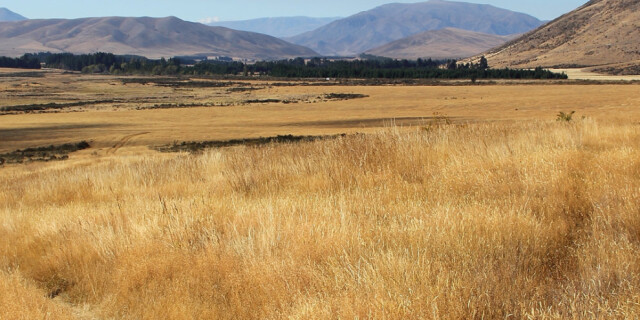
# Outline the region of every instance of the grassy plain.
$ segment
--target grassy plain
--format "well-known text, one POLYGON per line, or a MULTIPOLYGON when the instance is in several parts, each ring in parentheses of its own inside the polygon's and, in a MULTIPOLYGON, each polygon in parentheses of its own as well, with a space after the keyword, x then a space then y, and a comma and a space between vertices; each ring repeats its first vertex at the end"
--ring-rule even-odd
POLYGON ((56 102, 122 98, 124 102, 90 106, 74 112, 2 115, 0 121, 2 150, 91 139, 93 148, 73 154, 68 161, 11 165, 0 168, 0 311, 0 319, 131 319, 215 319, 291 319, 328 318, 457 319, 520 318, 631 319, 640 317, 640 93, 637 85, 511 84, 472 86, 273 86, 247 92, 229 92, 224 88, 173 88, 139 84, 125 85, 116 78, 57 75, 41 78, 1 80, 4 106, 56 102), (146 146, 188 140, 217 140, 286 134, 330 134, 367 132, 314 142, 214 149, 198 154, 154 152, 146 146), (135 110, 142 105, 276 99, 312 100, 327 93, 358 93, 370 96, 363 99, 290 103, 254 103, 223 107, 135 110), (578 111, 573 123, 555 122, 557 111, 578 111), (13 85, 33 81, 41 84, 38 91, 13 85), (58 77, 67 77, 72 84, 63 89, 58 77))
MULTIPOLYGON (((589 70, 594 68, 577 69, 550 69, 554 72, 562 73, 563 71, 570 79, 577 80, 583 80, 606 81, 640 81, 640 75, 612 75, 594 72, 589 70)), ((600 68, 605 68, 609 66, 604 66, 600 68)))
POLYGON ((43 105, 49 103, 65 104, 86 102, 87 106, 76 106, 60 110, 49 110, 44 113, 12 114, 0 116, 0 153, 22 148, 88 140, 97 149, 112 147, 124 139, 129 146, 144 146, 182 141, 219 140, 287 134, 319 135, 340 133, 369 132, 393 122, 399 125, 420 125, 431 120, 435 114, 444 115, 455 121, 553 120, 557 112, 575 110, 580 115, 609 118, 618 116, 639 118, 640 91, 638 85, 583 85, 566 83, 559 85, 537 82, 510 83, 470 86, 435 86, 423 85, 411 86, 344 84, 335 81, 308 83, 275 81, 266 82, 226 80, 227 87, 202 87, 207 83, 215 85, 221 81, 195 79, 201 87, 157 85, 149 78, 149 83, 125 82, 138 79, 99 76, 67 75, 54 73, 42 78, 24 78, 0 77, 0 109, 10 106, 43 105), (365 94, 366 98, 335 101, 327 101, 323 97, 331 93, 365 94), (246 101, 268 99, 283 100, 291 103, 246 103, 246 101), (136 110, 168 105, 191 106, 186 108, 136 110), (105 103, 91 104, 96 101, 110 101, 105 103), (248 91, 231 91, 238 88, 248 91))

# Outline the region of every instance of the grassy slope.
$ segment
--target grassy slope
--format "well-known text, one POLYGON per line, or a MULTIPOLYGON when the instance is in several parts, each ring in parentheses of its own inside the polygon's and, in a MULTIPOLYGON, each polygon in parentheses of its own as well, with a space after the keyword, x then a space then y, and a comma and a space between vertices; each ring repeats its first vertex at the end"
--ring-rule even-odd
MULTIPOLYGON (((640 18, 640 3, 635 0, 590 0, 582 6, 515 40, 485 53, 490 65, 494 67, 532 68, 540 66, 544 67, 565 66, 594 66, 617 65, 614 69, 638 66, 640 57, 638 42, 640 35, 638 22, 640 18)), ((627 74, 639 74, 631 68, 627 74)), ((604 73, 612 73, 607 70, 600 70, 604 73)))
POLYGON ((15 291, 0 290, 2 313, 25 318, 40 310, 55 319, 92 314, 99 317, 150 318, 443 318, 453 319, 523 317, 594 318, 638 318, 640 249, 640 126, 631 123, 583 121, 578 123, 528 122, 432 126, 427 129, 382 131, 374 135, 361 135, 294 145, 273 145, 255 148, 236 147, 195 155, 133 155, 22 167, 6 167, 0 173, 0 285, 15 291), (40 304, 39 310, 17 302, 22 300, 40 304), (50 293, 54 299, 40 299, 50 293))

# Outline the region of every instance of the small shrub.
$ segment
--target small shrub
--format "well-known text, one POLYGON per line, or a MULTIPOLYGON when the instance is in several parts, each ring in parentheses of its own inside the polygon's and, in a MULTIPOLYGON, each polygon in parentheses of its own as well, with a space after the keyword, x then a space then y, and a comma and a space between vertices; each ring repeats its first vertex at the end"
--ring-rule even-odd
POLYGON ((566 113, 562 111, 557 114, 557 118, 556 121, 565 122, 570 122, 573 120, 573 116, 575 113, 575 111, 571 111, 570 113, 566 113))

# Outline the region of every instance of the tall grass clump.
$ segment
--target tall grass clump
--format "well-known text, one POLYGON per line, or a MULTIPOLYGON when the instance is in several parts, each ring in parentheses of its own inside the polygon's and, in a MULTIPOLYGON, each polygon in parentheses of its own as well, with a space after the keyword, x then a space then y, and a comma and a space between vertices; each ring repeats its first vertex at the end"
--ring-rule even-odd
POLYGON ((640 317, 640 126, 622 121, 599 123, 588 119, 572 123, 542 122, 491 123, 434 126, 428 130, 389 128, 372 135, 352 135, 330 140, 211 150, 199 155, 171 154, 110 157, 91 162, 82 159, 0 168, 0 318, 48 318, 295 319, 317 318, 466 319, 517 318, 631 319, 640 317))

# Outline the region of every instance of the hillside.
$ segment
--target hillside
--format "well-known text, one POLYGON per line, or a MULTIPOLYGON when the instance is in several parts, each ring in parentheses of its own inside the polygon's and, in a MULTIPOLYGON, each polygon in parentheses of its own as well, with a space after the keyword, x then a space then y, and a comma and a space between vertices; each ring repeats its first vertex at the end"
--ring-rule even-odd
POLYGON ((44 20, 29 20, 17 22, 0 22, 0 55, 16 56, 24 53, 44 51, 57 52, 88 53, 101 51, 119 54, 134 54, 155 58, 182 55, 204 54, 214 56, 227 56, 248 59, 274 59, 303 56, 312 56, 317 54, 310 49, 295 45, 273 37, 261 34, 239 31, 221 27, 212 27, 197 23, 187 22, 174 17, 160 18, 140 18, 107 17, 67 20, 58 19, 44 20))
POLYGON ((210 26, 221 26, 237 30, 262 33, 276 37, 289 37, 293 36, 316 29, 334 21, 340 18, 324 18, 302 17, 275 17, 273 18, 263 18, 238 21, 223 21, 207 23, 210 26))
POLYGON ((624 64, 632 68, 640 64, 640 1, 634 0, 592 0, 583 6, 503 46, 491 51, 486 55, 491 66, 531 67, 540 66, 546 67, 569 66, 590 67, 607 65, 624 64))
POLYGON ((365 52, 373 55, 401 59, 431 58, 435 59, 454 58, 463 58, 472 56, 501 45, 508 41, 512 37, 487 34, 452 28, 447 28, 443 29, 427 31, 422 33, 399 40, 365 52))
POLYGON ((474 4, 436 0, 426 2, 409 4, 388 4, 331 23, 319 29, 286 39, 294 43, 305 46, 325 55, 354 55, 391 42, 426 31, 451 27, 478 32, 500 35, 507 35, 527 32, 541 25, 541 21, 531 16, 502 9, 487 5, 474 4))
POLYGON ((26 20, 27 18, 14 12, 13 12, 6 8, 0 8, 0 22, 5 21, 17 21, 26 20))

